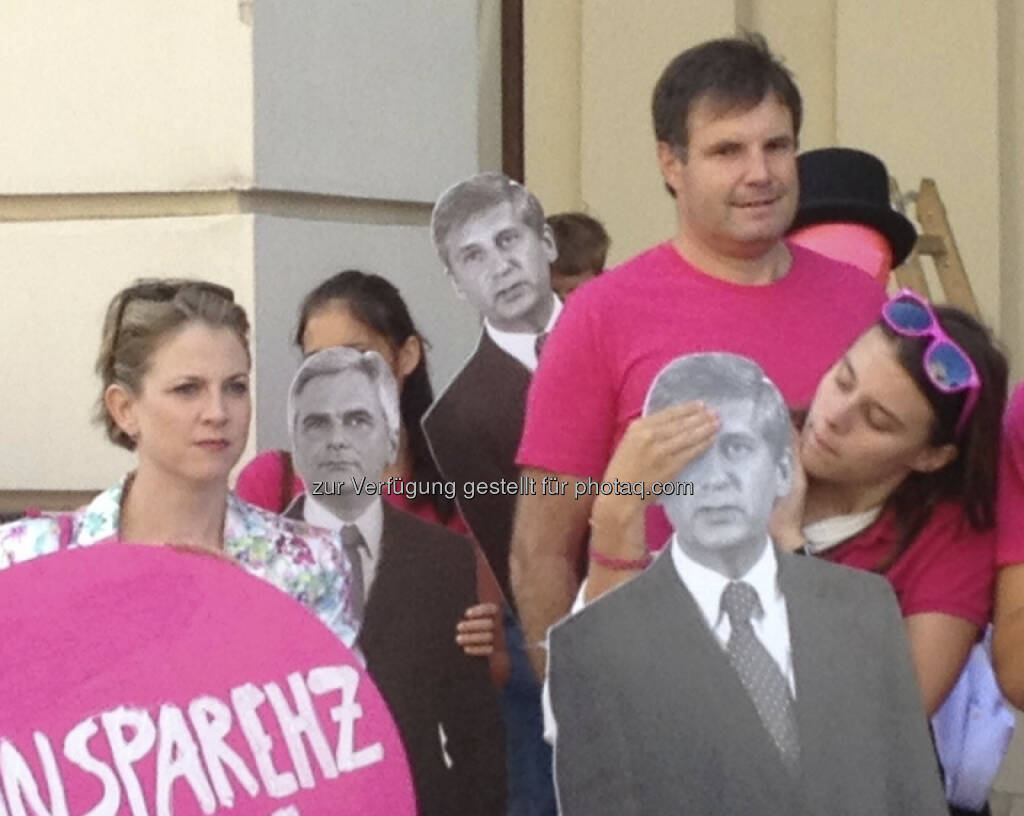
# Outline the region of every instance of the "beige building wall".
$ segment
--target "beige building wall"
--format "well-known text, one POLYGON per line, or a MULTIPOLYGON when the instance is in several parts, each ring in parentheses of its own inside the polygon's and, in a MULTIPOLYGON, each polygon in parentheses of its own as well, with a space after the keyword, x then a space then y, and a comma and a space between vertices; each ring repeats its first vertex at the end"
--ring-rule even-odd
POLYGON ((351 266, 382 274, 400 286, 434 349, 430 361, 438 390, 472 350, 479 329, 474 316, 448 286, 427 234, 431 203, 443 188, 476 171, 496 168, 500 160, 500 0, 381 0, 372 4, 307 0, 300 15, 288 1, 121 0, 92 4, 15 0, 0 5, 0 104, 5 120, 0 133, 0 283, 0 339, 9 389, 0 405, 0 513, 76 500, 66 493, 101 489, 130 467, 133 457, 109 444, 89 419, 98 386, 93 370, 103 308, 115 292, 139 276, 204 277, 232 286, 253 321, 255 412, 250 449, 286 443, 282 404, 298 359, 290 342, 301 296, 327 275, 351 266))
POLYGON ((650 111, 652 87, 668 60, 688 45, 732 32, 735 27, 735 2, 706 3, 701 0, 660 0, 642 4, 642 15, 633 4, 610 2, 584 2, 582 19, 581 114, 581 196, 588 209, 607 226, 613 242, 609 262, 618 262, 674 233, 674 208, 663 186, 656 159, 650 111))
POLYGON ((935 179, 983 316, 991 325, 999 326, 1000 312, 1000 163, 996 2, 942 3, 942 13, 936 13, 936 4, 927 0, 905 0, 895 3, 839 0, 837 14, 837 143, 864 148, 884 158, 891 172, 905 189, 916 187, 924 176, 935 179))
POLYGON ((999 151, 999 196, 1000 252, 999 256, 1001 325, 1004 337, 1010 344, 1012 371, 1016 380, 1024 379, 1024 8, 1013 0, 1000 0, 997 13, 999 73, 998 116, 999 151))
POLYGON ((801 149, 836 145, 864 148, 882 157, 905 191, 917 187, 923 177, 935 178, 984 318, 997 329, 1015 359, 1015 371, 1024 377, 1024 351, 1017 272, 1023 257, 1020 203, 1022 140, 1019 118, 1024 96, 1019 77, 1024 43, 1019 6, 1012 0, 899 0, 737 0, 712 4, 653 0, 634 6, 596 0, 557 5, 527 0, 526 181, 550 211, 575 205, 604 220, 613 241, 609 262, 613 264, 670 235, 674 228, 673 207, 660 186, 648 105, 655 80, 671 56, 704 39, 745 30, 761 31, 795 74, 806 105, 801 149), (554 120, 549 109, 554 99, 573 115, 554 120), (570 151, 573 138, 579 138, 578 152, 570 151), (568 43, 568 53, 553 44, 568 43), (578 47, 578 69, 572 62, 578 47))
POLYGON ((0 191, 1 195, 197 190, 245 186, 253 175, 252 127, 253 123, 252 28, 243 3, 188 0, 164 3, 153 0, 107 0, 97 3, 68 3, 57 0, 9 0, 0 5, 0 30, 4 39, 0 57, 0 107, 5 121, 0 129, 0 191))
POLYGON ((131 467, 132 455, 108 442, 101 427, 90 420, 100 388, 94 370, 105 309, 112 296, 133 276, 201 277, 232 287, 238 300, 251 315, 253 306, 252 266, 253 224, 252 216, 227 215, 215 217, 81 220, 0 224, 0 278, 3 282, 0 328, 5 386, 0 415, 0 448, 4 461, 0 473, 0 497, 5 490, 98 490, 112 483, 131 467))
POLYGON ((819 0, 815 2, 756 0, 737 0, 737 29, 762 33, 776 52, 783 56, 786 66, 794 75, 802 94, 804 106, 799 148, 806 151, 836 144, 836 53, 836 0, 819 0))
POLYGON ((580 168, 581 111, 582 0, 565 0, 555 3, 545 0, 523 0, 524 60, 525 180, 549 214, 582 207, 580 168))

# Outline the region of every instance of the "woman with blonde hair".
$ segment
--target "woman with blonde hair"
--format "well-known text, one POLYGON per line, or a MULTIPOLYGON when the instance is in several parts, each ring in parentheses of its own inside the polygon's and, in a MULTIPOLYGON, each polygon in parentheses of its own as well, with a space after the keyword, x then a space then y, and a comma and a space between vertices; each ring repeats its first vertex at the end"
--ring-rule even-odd
POLYGON ((137 465, 121 482, 100 494, 84 509, 70 514, 22 520, 0 527, 0 567, 66 548, 113 542, 171 545, 232 558, 253 574, 266 579, 311 609, 349 647, 354 643, 359 623, 349 610, 350 567, 330 533, 279 517, 243 502, 228 489, 228 475, 245 448, 251 416, 249 326, 244 310, 234 302, 232 290, 200 280, 141 280, 117 294, 107 308, 97 369, 102 384, 96 415, 111 442, 136 453, 137 465))

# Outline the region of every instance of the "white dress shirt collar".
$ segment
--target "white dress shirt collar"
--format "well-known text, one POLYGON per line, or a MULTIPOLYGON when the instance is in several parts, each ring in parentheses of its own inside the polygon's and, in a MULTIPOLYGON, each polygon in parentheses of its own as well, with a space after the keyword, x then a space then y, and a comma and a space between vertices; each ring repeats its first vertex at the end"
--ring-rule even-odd
MULTIPOLYGON (((789 684, 791 693, 795 694, 795 677, 793 668, 787 604, 778 582, 778 561, 773 543, 769 539, 760 557, 748 571, 737 579, 746 582, 756 590, 762 609, 762 614, 753 618, 752 623, 755 634, 781 669, 789 684)), ((731 634, 731 622, 721 608, 722 593, 731 579, 695 561, 684 552, 674 535, 671 541, 671 557, 678 577, 694 599, 710 629, 722 648, 726 648, 731 634)))
POLYGON ((813 555, 818 555, 844 542, 871 526, 880 515, 884 505, 879 505, 860 512, 830 517, 805 525, 803 529, 806 551, 813 555))
POLYGON ((367 550, 360 550, 362 563, 365 594, 368 599, 371 585, 380 559, 383 525, 383 513, 382 500, 376 497, 355 520, 350 522, 342 520, 307 492, 303 508, 304 520, 312 526, 337 531, 350 524, 354 524, 358 529, 367 546, 367 550))
MULTIPOLYGON (((509 332, 495 328, 489 321, 485 320, 484 325, 485 330, 496 345, 523 364, 531 372, 536 370, 538 362, 536 351, 536 343, 537 333, 527 332, 509 332)), ((561 300, 552 293, 553 306, 552 313, 542 333, 547 333, 552 330, 563 308, 561 300)))
MULTIPOLYGON (((732 580, 694 560, 686 554, 674 534, 671 543, 671 557, 678 576, 694 598, 709 627, 713 630, 720 624, 724 614, 721 610, 721 596, 727 584, 732 580)), ((759 558, 747 572, 735 580, 743 581, 754 587, 762 604, 762 609, 766 609, 766 600, 781 596, 777 581, 777 559, 770 539, 759 558)))

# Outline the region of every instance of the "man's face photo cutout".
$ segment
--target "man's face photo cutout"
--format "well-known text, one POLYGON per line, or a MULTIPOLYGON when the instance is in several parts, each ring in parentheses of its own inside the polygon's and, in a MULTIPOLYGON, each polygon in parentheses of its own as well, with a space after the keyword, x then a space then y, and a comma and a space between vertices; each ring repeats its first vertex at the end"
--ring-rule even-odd
POLYGON ((357 483, 364 479, 375 482, 380 480, 385 470, 394 460, 397 450, 398 423, 396 387, 388 366, 377 352, 364 352, 346 347, 336 347, 315 353, 306 359, 293 380, 289 403, 290 424, 296 469, 307 484, 323 483, 331 487, 322 491, 333 502, 344 504, 358 501, 357 483))
POLYGON ((693 484, 692 496, 681 490, 663 499, 663 505, 681 548, 695 561, 730 578, 743 574, 767 546, 770 517, 776 501, 790 490, 792 469, 788 414, 780 393, 751 360, 732 354, 715 353, 691 355, 674 360, 654 379, 644 413, 696 399, 702 400, 719 417, 720 428, 711 447, 681 471, 676 482, 693 484))
POLYGON ((553 308, 550 266, 557 254, 553 233, 545 221, 539 202, 527 189, 500 174, 485 173, 463 181, 443 193, 435 207, 432 227, 436 244, 458 294, 496 329, 510 332, 537 333, 545 328, 553 308))

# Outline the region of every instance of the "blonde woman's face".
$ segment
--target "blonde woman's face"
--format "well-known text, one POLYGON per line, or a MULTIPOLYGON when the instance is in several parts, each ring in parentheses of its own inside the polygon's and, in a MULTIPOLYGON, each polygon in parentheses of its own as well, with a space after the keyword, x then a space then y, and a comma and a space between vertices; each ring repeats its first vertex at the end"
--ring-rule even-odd
POLYGON ((139 393, 131 398, 121 427, 132 436, 137 436, 136 448, 141 466, 153 466, 187 481, 204 483, 226 480, 246 444, 251 414, 248 354, 233 330, 194 323, 183 328, 158 346, 151 359, 139 393))

